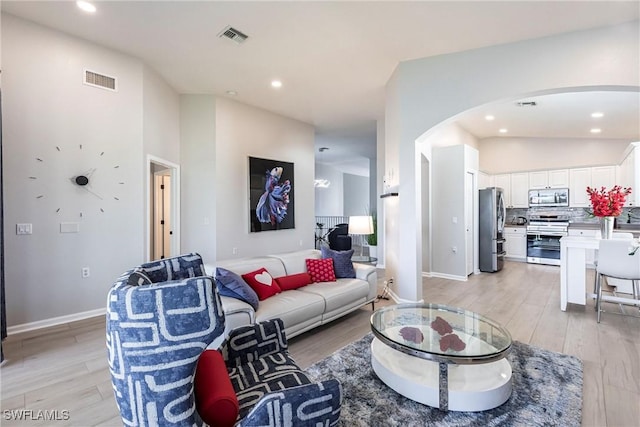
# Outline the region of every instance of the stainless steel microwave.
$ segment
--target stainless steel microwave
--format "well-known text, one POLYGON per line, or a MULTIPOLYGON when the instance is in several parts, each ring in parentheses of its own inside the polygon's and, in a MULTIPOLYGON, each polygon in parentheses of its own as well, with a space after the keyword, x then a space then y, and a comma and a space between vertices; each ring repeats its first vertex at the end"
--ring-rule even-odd
POLYGON ((569 207, 569 188, 553 188, 551 189, 530 189, 528 195, 529 207, 569 207))

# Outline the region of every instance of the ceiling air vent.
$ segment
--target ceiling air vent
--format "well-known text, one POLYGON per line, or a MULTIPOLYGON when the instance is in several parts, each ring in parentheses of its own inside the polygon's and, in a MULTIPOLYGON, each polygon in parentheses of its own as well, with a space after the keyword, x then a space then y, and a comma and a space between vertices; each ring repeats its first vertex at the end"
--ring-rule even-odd
POLYGON ((84 84, 96 87, 113 91, 117 91, 117 81, 115 77, 112 77, 89 70, 85 69, 84 72, 84 84))
POLYGON ((248 37, 247 35, 236 29, 230 26, 229 25, 218 34, 218 37, 222 38, 226 38, 240 44, 244 43, 248 37))
POLYGON ((517 102, 516 105, 520 107, 534 107, 538 104, 534 101, 523 101, 521 102, 517 102))

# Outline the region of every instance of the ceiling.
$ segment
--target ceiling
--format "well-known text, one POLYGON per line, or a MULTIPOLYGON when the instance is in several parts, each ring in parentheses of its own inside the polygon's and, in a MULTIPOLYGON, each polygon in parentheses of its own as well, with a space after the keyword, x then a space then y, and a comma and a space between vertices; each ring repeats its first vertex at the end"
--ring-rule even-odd
MULTIPOLYGON (((639 19, 640 3, 636 1, 543 1, 467 1, 411 2, 395 1, 375 2, 353 1, 318 2, 296 1, 273 2, 269 1, 95 1, 98 11, 92 15, 81 12, 72 1, 3 1, 0 5, 3 11, 137 57, 160 74, 180 94, 212 94, 227 97, 312 124, 317 128, 316 147, 331 146, 326 160, 344 158, 344 152, 375 158, 375 121, 384 116, 384 87, 398 63, 407 60, 632 21, 639 19), (250 36, 242 45, 217 36, 228 24, 250 36), (272 79, 280 79, 284 86, 276 90, 269 85, 272 79), (229 96, 226 91, 236 91, 236 96, 229 96)), ((583 131, 587 124, 579 122, 584 113, 602 105, 619 109, 618 113, 635 114, 635 133, 637 137, 638 97, 622 96, 618 99, 580 94, 580 98, 560 97, 549 103, 541 99, 537 108, 528 110, 512 108, 512 102, 493 106, 490 111, 496 116, 495 125, 503 123, 510 128, 509 136, 576 136, 571 129, 583 131)), ((495 135, 495 130, 481 119, 487 112, 478 110, 476 115, 460 118, 460 125, 480 137, 495 135)), ((603 126, 601 137, 629 137, 631 125, 620 125, 629 119, 608 114, 602 119, 612 126, 603 126)))

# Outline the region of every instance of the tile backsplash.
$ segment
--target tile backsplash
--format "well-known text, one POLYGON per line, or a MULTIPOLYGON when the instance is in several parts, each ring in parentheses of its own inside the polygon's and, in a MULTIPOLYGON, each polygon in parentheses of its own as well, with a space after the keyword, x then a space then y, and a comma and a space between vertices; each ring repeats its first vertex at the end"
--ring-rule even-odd
MULTIPOLYGON (((592 216, 589 208, 551 208, 508 208, 506 211, 507 214, 506 221, 509 225, 517 223, 517 218, 521 216, 529 219, 530 214, 536 212, 556 212, 569 215, 571 223, 599 223, 599 218, 592 216)), ((640 224, 640 207, 631 207, 629 208, 624 208, 622 214, 618 217, 618 221, 625 223, 636 223, 640 224)))

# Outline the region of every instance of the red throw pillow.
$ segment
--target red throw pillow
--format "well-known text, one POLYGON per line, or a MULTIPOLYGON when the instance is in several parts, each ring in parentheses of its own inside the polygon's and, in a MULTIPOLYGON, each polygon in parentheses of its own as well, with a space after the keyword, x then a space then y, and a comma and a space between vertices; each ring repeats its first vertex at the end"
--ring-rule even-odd
POLYGON ((291 275, 283 276, 275 279, 282 291, 293 290, 307 285, 313 283, 310 274, 305 272, 306 273, 302 273, 291 275))
POLYGON ((307 270, 310 275, 313 282, 331 282, 336 281, 336 278, 333 265, 333 258, 327 258, 325 259, 306 259, 306 264, 307 270))
POLYGON ((199 357, 196 369, 194 383, 194 388, 197 412, 205 422, 211 426, 227 427, 235 424, 239 411, 239 403, 228 374, 224 360, 221 354, 215 350, 205 350, 199 357))
POLYGON ((249 273, 243 274, 242 277, 256 293, 258 296, 259 300, 264 300, 281 292, 281 290, 277 283, 264 267, 249 273))

